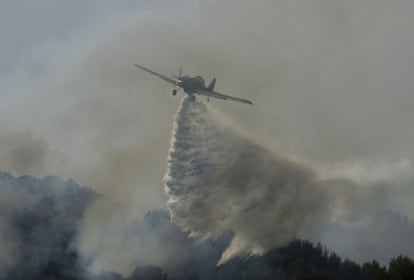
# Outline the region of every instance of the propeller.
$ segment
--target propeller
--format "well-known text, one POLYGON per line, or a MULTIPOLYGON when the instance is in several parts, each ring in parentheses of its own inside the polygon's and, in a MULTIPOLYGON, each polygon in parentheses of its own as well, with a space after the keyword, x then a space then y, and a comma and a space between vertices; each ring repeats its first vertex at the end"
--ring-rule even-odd
POLYGON ((177 79, 183 75, 183 73, 182 75, 183 71, 182 66, 180 69, 179 67, 178 74, 179 75, 172 74, 172 77, 176 79, 177 79))

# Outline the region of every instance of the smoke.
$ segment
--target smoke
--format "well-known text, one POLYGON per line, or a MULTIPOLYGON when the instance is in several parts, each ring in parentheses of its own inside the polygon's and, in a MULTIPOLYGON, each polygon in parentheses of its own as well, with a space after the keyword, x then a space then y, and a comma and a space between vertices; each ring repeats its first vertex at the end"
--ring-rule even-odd
POLYGON ((83 272, 76 259, 76 252, 73 246, 74 238, 76 234, 76 224, 80 220, 87 205, 97 197, 96 193, 77 184, 72 180, 64 181, 55 177, 47 177, 39 180, 29 176, 15 177, 7 173, 0 172, 0 279, 23 279, 29 276, 36 278, 55 270, 62 274, 76 275, 78 279, 83 272))
POLYGON ((49 148, 46 142, 37 138, 29 131, 14 132, 10 131, 7 133, 0 135, 0 145, 2 148, 0 152, 0 157, 4 163, 2 167, 6 170, 12 170, 18 174, 35 174, 44 169, 47 153, 49 148))
MULTIPOLYGON (((333 251, 343 258, 347 258, 360 262, 366 262, 374 259, 384 265, 388 263, 390 259, 398 255, 414 256, 414 245, 413 240, 414 224, 405 217, 390 211, 384 210, 377 206, 375 210, 368 213, 362 211, 354 210, 358 215, 353 219, 353 223, 345 223, 339 221, 322 224, 314 224, 306 226, 299 234, 299 238, 310 240, 313 242, 322 242, 329 250, 333 251)), ((351 201, 350 205, 354 206, 357 204, 351 201)))
POLYGON ((0 139, 10 139, 15 148, 1 149, 0 168, 20 175, 27 173, 42 176, 51 174, 76 180, 120 201, 132 213, 141 213, 165 203, 160 180, 165 170, 165 152, 168 148, 169 119, 173 116, 178 101, 167 95, 171 89, 168 85, 134 69, 132 63, 141 63, 168 75, 183 67, 184 73, 201 75, 208 79, 217 78, 217 90, 255 100, 255 113, 227 103, 213 102, 215 106, 251 133, 265 139, 288 155, 299 155, 328 166, 345 160, 388 161, 404 157, 412 160, 411 148, 414 134, 411 128, 412 80, 409 74, 413 72, 412 49, 412 3, 370 0, 362 4, 358 1, 268 1, 212 1, 150 1, 130 1, 115 3, 97 1, 37 4, 23 11, 15 1, 8 1, 2 9, 4 16, 0 18, 5 46, 0 54, 5 63, 1 65, 0 139), (35 142, 43 142, 32 155, 39 164, 24 167, 25 161, 15 159, 16 152, 27 149, 27 143, 18 139, 21 131, 29 133, 35 142), (9 132, 10 126, 20 133, 9 132))
MULTIPOLYGON (((330 197, 324 185, 317 181, 312 171, 307 167, 286 158, 257 143, 239 131, 219 114, 200 101, 191 102, 189 97, 185 97, 181 103, 174 121, 174 133, 168 160, 168 169, 164 179, 171 219, 177 225, 191 236, 199 240, 216 239, 229 232, 233 232, 233 238, 218 262, 223 263, 234 257, 263 253, 269 249, 284 245, 296 237, 301 228, 306 224, 322 220, 330 207, 330 197)), ((173 237, 179 234, 169 234, 165 229, 149 228, 123 210, 122 206, 105 199, 100 199, 89 208, 79 227, 78 249, 91 272, 96 274, 106 270, 113 270, 128 276, 137 265, 155 264, 164 267, 174 267, 173 262, 182 263, 189 259, 184 244, 173 237)))
POLYGON ((130 275, 137 266, 156 265, 170 271, 185 270, 194 253, 194 243, 175 225, 171 223, 169 217, 165 211, 150 211, 142 218, 133 218, 118 204, 107 198, 102 198, 91 204, 78 226, 78 232, 76 246, 83 263, 88 269, 91 274, 96 275, 106 271, 115 271, 124 275, 130 275))
POLYGON ((145 246, 149 246, 144 239, 146 235, 140 234, 139 224, 129 218, 119 205, 108 199, 102 198, 89 207, 87 212, 79 225, 79 229, 77 247, 82 257, 90 272, 97 275, 103 271, 116 271, 125 275, 129 275, 138 264, 142 265, 151 264, 154 259, 150 256, 160 250, 150 250, 145 246))
POLYGON ((182 102, 175 118, 174 129, 168 161, 168 169, 164 179, 166 192, 169 197, 167 204, 173 221, 192 236, 202 239, 216 238, 228 231, 234 232, 234 237, 230 245, 223 254, 219 263, 223 263, 234 257, 262 253, 269 249, 283 245, 295 238, 300 229, 306 224, 321 220, 325 213, 329 213, 330 199, 327 189, 318 182, 310 169, 268 149, 241 134, 220 119, 202 101, 192 102, 187 96, 182 102))
MULTIPOLYGON (((294 238, 301 237, 318 242, 329 243, 331 247, 346 256, 365 261, 367 255, 357 249, 358 244, 371 240, 371 245, 383 249, 372 252, 375 257, 381 252, 382 262, 398 253, 390 248, 381 247, 379 239, 367 239, 366 224, 372 226, 377 213, 390 206, 390 186, 385 185, 386 181, 395 182, 397 175, 402 176, 411 170, 409 161, 397 162, 391 172, 383 165, 370 165, 371 169, 367 171, 365 166, 320 168, 305 161, 293 160, 254 140, 222 115, 200 100, 193 102, 186 96, 182 101, 175 117, 167 170, 164 180, 171 220, 182 230, 197 240, 214 240, 229 232, 233 233, 232 238, 217 260, 217 264, 222 264, 235 257, 263 253, 271 249, 285 245, 294 238), (336 237, 348 232, 352 238, 347 248, 335 244, 336 237)), ((95 275, 105 271, 115 271, 128 276, 137 265, 154 264, 172 270, 189 260, 188 243, 183 243, 178 232, 169 228, 148 227, 146 223, 130 213, 123 205, 110 199, 100 199, 89 208, 78 228, 77 248, 89 270, 95 275)), ((401 236, 404 245, 411 240, 408 236, 401 236)), ((383 240, 387 229, 378 228, 383 240)))
MULTIPOLYGON (((404 163, 396 169, 397 175, 403 168, 410 178, 396 186, 400 176, 385 174, 394 170, 394 162, 402 158, 412 162, 413 131, 412 127, 413 111, 412 79, 413 67, 412 3, 405 1, 390 2, 386 0, 350 1, 225 1, 206 1, 150 1, 129 1, 113 3, 107 1, 47 2, 25 10, 15 1, 5 2, 0 19, 5 48, 1 51, 0 116, 0 169, 21 175, 27 173, 39 176, 55 174, 64 178, 72 177, 119 202, 120 211, 128 217, 126 224, 149 209, 163 207, 165 199, 162 189, 161 177, 165 171, 165 152, 168 148, 169 119, 173 116, 177 101, 166 95, 170 90, 169 86, 135 70, 132 63, 139 62, 168 75, 182 66, 187 74, 202 74, 206 79, 217 77, 217 90, 251 99, 255 102, 254 111, 224 102, 214 102, 214 106, 223 111, 253 135, 267 140, 285 154, 307 158, 311 164, 297 164, 287 160, 287 164, 301 175, 299 182, 319 188, 319 183, 308 166, 327 167, 328 178, 332 178, 331 166, 340 165, 335 176, 348 179, 336 196, 346 192, 346 198, 336 205, 335 213, 356 217, 361 214, 347 212, 349 202, 357 209, 371 209, 364 216, 374 213, 375 205, 396 209, 413 218, 412 189, 412 168, 404 163), (378 171, 366 167, 376 166, 379 161, 382 176, 371 176, 378 171), (356 164, 359 169, 347 168, 356 164)), ((247 136, 238 142, 255 147, 247 136)), ((277 160, 284 167, 285 158, 277 154, 277 160)), ((269 150, 261 147, 256 149, 262 154, 269 150)), ((316 210, 314 215, 318 217, 324 209, 316 210)), ((7 223, 3 223, 3 232, 7 232, 7 223)), ((248 188, 246 200, 252 199, 248 188)), ((87 221, 94 224, 92 214, 87 221)), ((108 223, 114 220, 108 214, 108 223)), ((264 245, 252 246, 257 250, 264 245)))

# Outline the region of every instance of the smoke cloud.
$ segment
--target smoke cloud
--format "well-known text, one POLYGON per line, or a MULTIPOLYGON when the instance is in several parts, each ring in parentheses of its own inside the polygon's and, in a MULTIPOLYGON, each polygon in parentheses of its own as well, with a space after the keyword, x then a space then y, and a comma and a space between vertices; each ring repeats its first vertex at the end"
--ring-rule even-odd
MULTIPOLYGON (((178 100, 167 95, 171 89, 168 85, 134 69, 132 63, 141 63, 168 75, 183 67, 184 73, 203 75, 207 80, 217 77, 217 90, 251 99, 255 102, 254 112, 225 102, 214 102, 214 106, 238 123, 251 134, 264 139, 284 153, 307 158, 316 163, 327 166, 348 162, 392 162, 401 158, 413 159, 412 146, 414 134, 411 128, 413 95, 411 94, 413 65, 412 52, 412 4, 405 1, 370 0, 362 4, 358 1, 269 1, 245 2, 212 0, 208 1, 176 1, 172 4, 165 1, 128 1, 116 3, 101 1, 50 2, 33 5, 23 11, 16 1, 6 1, 2 10, 1 25, 5 46, 2 50, 0 112, 0 143, 3 147, 0 152, 0 169, 20 175, 27 173, 38 176, 55 175, 76 180, 119 201, 135 215, 142 215, 146 210, 163 207, 165 203, 161 179, 165 171, 165 152, 168 148, 170 121, 174 114, 178 100), (15 156, 30 147, 29 161, 15 156), (21 141, 20 133, 26 134, 28 141, 21 141)), ((407 204, 406 198, 413 193, 407 189, 403 194, 394 192, 395 200, 407 204)), ((413 206, 406 206, 404 214, 413 217, 413 206)))
POLYGON ((36 278, 40 275, 46 274, 53 270, 66 275, 82 275, 82 269, 76 261, 76 251, 73 244, 76 233, 76 225, 83 215, 84 211, 89 203, 96 199, 97 194, 91 190, 80 186, 72 180, 64 181, 56 177, 48 177, 41 179, 36 179, 30 176, 15 177, 9 174, 0 171, 0 279, 24 279, 31 276, 36 278))
MULTIPOLYGON (((235 144, 226 142, 216 149, 237 149, 247 157, 256 152, 285 171, 294 170, 299 174, 296 191, 310 188, 316 192, 332 178, 329 185, 344 186, 334 192, 336 197, 344 195, 344 199, 334 205, 332 212, 362 222, 379 207, 397 210, 410 218, 414 217, 412 172, 414 132, 412 128, 413 80, 413 2, 379 0, 355 1, 225 1, 150 1, 125 1, 119 2, 99 1, 43 2, 22 9, 18 1, 5 1, 0 13, 2 39, 0 74, 0 169, 21 175, 27 173, 38 176, 55 174, 65 178, 72 177, 119 202, 120 212, 128 216, 127 223, 147 210, 163 207, 165 203, 161 180, 165 170, 165 152, 168 148, 170 121, 178 101, 167 95, 170 87, 135 70, 132 64, 138 62, 166 74, 172 73, 182 66, 185 73, 203 75, 206 79, 217 77, 217 90, 251 99, 255 102, 254 111, 229 103, 212 101, 216 107, 238 123, 252 135, 265 139, 285 154, 309 159, 308 164, 298 164, 257 144, 244 136, 238 140, 238 132, 228 128, 222 139, 233 139, 235 144), (325 169, 323 180, 319 181, 309 166, 316 170, 325 169), (349 214, 349 204, 360 210, 349 214), (238 146, 247 146, 246 153, 238 146)), ((233 219, 226 218, 204 230, 207 225, 193 225, 185 229, 203 238, 227 230, 240 229, 238 252, 260 251, 270 242, 265 236, 259 244, 251 244, 247 241, 256 235, 244 228, 240 209, 254 200, 254 196, 280 202, 271 196, 265 197, 266 187, 255 195, 245 181, 240 188, 247 193, 245 199, 232 187, 227 190, 231 195, 217 198, 235 213, 233 219), (236 206, 229 202, 235 196, 236 206)), ((286 237, 293 235, 301 223, 324 216, 328 191, 322 198, 306 197, 304 207, 321 200, 320 208, 302 218, 295 217, 286 237)), ((240 171, 248 164, 261 166, 262 161, 234 163, 238 158, 216 156, 221 160, 230 162, 241 178, 246 175, 240 171)), ((182 226, 188 222, 185 213, 177 213, 174 219, 182 226)), ((3 220, 1 234, 8 236, 9 226, 3 220)), ((212 217, 224 213, 219 209, 209 209, 212 217)), ((172 206, 186 208, 185 200, 176 205, 171 199, 172 206)), ((292 175, 274 174, 275 179, 285 176, 287 181, 292 175)), ((231 175, 215 171, 227 181, 231 175)), ((91 225, 95 224, 92 212, 87 220, 91 225)), ((118 245, 121 249, 132 244, 127 242, 118 245)), ((269 205, 265 202, 262 212, 267 213, 269 205)), ((105 220, 101 218, 102 229, 106 229, 105 220)), ((258 186, 264 182, 255 176, 258 186)), ((220 122, 214 122, 218 127, 225 126, 220 122)), ((108 215, 108 223, 114 220, 108 215)))
POLYGON ((150 265, 157 265, 163 267, 172 267, 181 261, 186 260, 185 253, 190 243, 184 243, 178 229, 172 227, 168 220, 168 216, 163 215, 160 221, 156 220, 151 224, 146 223, 144 219, 134 219, 124 211, 120 205, 109 199, 102 198, 91 205, 79 225, 79 229, 77 241, 77 247, 84 263, 92 274, 98 274, 104 271, 115 271, 124 275, 130 275, 137 266, 150 265))
POLYGON ((141 63, 168 75, 183 67, 185 73, 202 75, 208 80, 217 77, 217 90, 252 99, 255 103, 255 113, 227 103, 213 102, 215 106, 251 133, 265 139, 288 155, 298 155, 328 166, 346 161, 387 162, 404 158, 413 159, 412 146, 414 135, 411 123, 414 116, 410 106, 414 101, 411 93, 413 65, 412 49, 413 3, 405 1, 390 2, 385 0, 351 1, 265 1, 212 1, 176 1, 172 4, 165 1, 130 1, 115 3, 108 1, 49 2, 31 6, 23 11, 16 1, 6 1, 2 10, 1 25, 5 46, 2 50, 0 112, 1 139, 7 138, 19 143, 17 134, 5 128, 13 127, 17 131, 29 131, 34 139, 40 139, 47 148, 44 152, 33 154, 42 165, 30 168, 10 163, 5 156, 0 158, 0 168, 22 176, 25 171, 40 177, 51 174, 72 178, 121 201, 135 213, 165 205, 160 179, 165 171, 164 157, 168 146, 169 120, 174 114, 178 101, 167 95, 171 89, 168 85, 134 69, 132 63, 141 63))
POLYGON ((10 131, 7 133, 0 135, 0 145, 2 148, 0 152, 0 156, 3 162, 3 168, 6 170, 12 170, 18 174, 35 174, 44 169, 47 153, 49 148, 46 142, 41 139, 36 138, 30 131, 26 131, 14 132, 10 131))
MULTIPOLYGON (((217 260, 220 265, 235 257, 261 253, 286 244, 295 238, 300 237, 328 244, 341 255, 362 261, 367 261, 374 256, 385 263, 401 249, 384 247, 380 245, 387 234, 387 228, 373 225, 379 223, 386 224, 399 222, 395 218, 378 219, 380 213, 394 205, 390 200, 391 182, 396 182, 395 176, 406 177, 411 170, 409 161, 398 161, 389 168, 382 164, 370 166, 370 170, 364 165, 355 165, 352 169, 349 165, 327 168, 321 167, 302 160, 292 159, 253 139, 202 100, 191 102, 189 97, 184 97, 175 117, 167 170, 164 180, 171 220, 190 236, 198 240, 214 240, 231 231, 232 237, 217 260), (363 243, 381 249, 371 250, 371 254, 359 251, 358 246, 363 243), (348 234, 348 247, 340 246, 336 237, 348 234), (377 228, 378 238, 374 239, 367 234, 370 228, 377 228)), ((77 247, 90 271, 95 274, 111 269, 128 276, 137 265, 153 264, 168 268, 176 267, 190 259, 185 243, 173 237, 181 235, 170 229, 148 227, 129 213, 122 205, 108 199, 102 199, 95 202, 88 210, 79 227, 77 247)), ((408 244, 411 239, 408 235, 401 235, 402 244, 408 244)), ((400 225, 406 230, 407 225, 400 225)), ((409 255, 413 250, 407 249, 409 255)))

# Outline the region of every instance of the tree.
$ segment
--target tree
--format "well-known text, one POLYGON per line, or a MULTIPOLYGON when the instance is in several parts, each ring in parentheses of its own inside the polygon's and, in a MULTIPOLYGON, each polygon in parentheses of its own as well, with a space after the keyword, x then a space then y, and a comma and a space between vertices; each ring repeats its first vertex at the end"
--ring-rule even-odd
POLYGON ((384 279, 386 274, 386 268, 382 266, 382 268, 377 261, 373 260, 374 261, 364 263, 361 268, 361 278, 364 279, 384 279))
POLYGON ((387 275, 389 280, 397 280, 414 279, 414 261, 409 258, 410 257, 400 255, 396 258, 393 258, 390 262, 387 275))

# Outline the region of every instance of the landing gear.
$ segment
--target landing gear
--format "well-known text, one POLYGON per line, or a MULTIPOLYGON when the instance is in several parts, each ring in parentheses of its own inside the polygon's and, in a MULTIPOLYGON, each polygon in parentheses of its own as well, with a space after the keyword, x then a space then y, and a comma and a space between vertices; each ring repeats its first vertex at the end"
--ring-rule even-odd
POLYGON ((191 101, 194 102, 196 99, 195 95, 192 95, 191 97, 191 101))
POLYGON ((173 89, 172 94, 174 97, 177 93, 177 89, 173 89))

